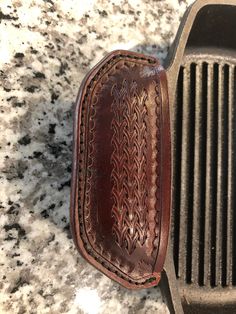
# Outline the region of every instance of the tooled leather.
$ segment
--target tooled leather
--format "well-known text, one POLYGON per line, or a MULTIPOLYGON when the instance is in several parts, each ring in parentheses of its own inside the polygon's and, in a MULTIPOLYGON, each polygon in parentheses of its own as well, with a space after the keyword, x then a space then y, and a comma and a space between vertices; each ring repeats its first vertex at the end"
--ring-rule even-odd
MULTIPOLYGON (((159 122, 160 101, 159 92, 159 84, 156 80, 152 82, 155 95, 148 95, 144 89, 139 95, 135 89, 139 88, 136 81, 128 82, 123 81, 123 85, 120 91, 114 83, 110 93, 116 95, 111 110, 114 110, 114 105, 121 90, 130 89, 130 93, 136 92, 136 100, 133 105, 133 108, 136 121, 131 121, 130 117, 126 116, 126 134, 125 138, 127 150, 120 158, 130 159, 127 164, 131 167, 136 167, 137 172, 133 170, 131 176, 128 167, 126 170, 126 179, 123 187, 118 191, 117 185, 113 182, 112 192, 113 198, 112 214, 116 217, 112 229, 116 236, 116 240, 121 247, 126 246, 126 249, 130 255, 138 246, 142 246, 145 242, 148 242, 146 248, 147 254, 152 255, 154 247, 158 247, 159 237, 159 228, 160 218, 158 212, 159 209, 155 206, 158 199, 158 195, 157 191, 160 184, 157 179, 159 167, 157 163, 157 144, 160 130, 158 130, 159 122), (146 156, 145 148, 147 136, 145 123, 143 121, 143 117, 146 113, 145 99, 151 97, 155 99, 157 106, 153 106, 150 119, 153 130, 151 137, 149 140, 152 151, 152 155, 150 161, 152 164, 151 186, 148 197, 144 189, 140 188, 145 185, 147 178, 147 174, 145 174, 146 156), (130 201, 140 205, 140 211, 134 211, 134 205, 126 202, 124 197, 121 201, 123 208, 126 206, 123 216, 128 214, 128 220, 122 220, 122 225, 118 226, 119 215, 114 214, 117 210, 118 198, 114 197, 116 193, 123 193, 127 191, 130 201), (152 204, 153 209, 148 211, 145 205, 148 198, 152 204), (129 190, 128 187, 133 179, 135 183, 135 188, 129 190), (128 228, 133 228, 133 232, 127 233, 128 228), (132 136, 132 128, 136 129, 134 136, 132 136), (136 117, 141 114, 139 121, 136 117), (127 147, 127 141, 131 141, 129 145, 127 147)), ((79 215, 81 232, 80 233, 87 251, 105 267, 119 276, 136 284, 144 284, 145 280, 140 282, 138 276, 145 277, 145 272, 141 269, 146 269, 149 273, 153 268, 143 260, 137 261, 139 266, 138 271, 134 272, 129 266, 124 264, 124 260, 112 254, 105 248, 100 240, 96 238, 91 219, 91 197, 96 180, 95 153, 96 149, 95 138, 94 140, 97 119, 96 114, 97 97, 95 89, 101 92, 106 82, 112 75, 116 74, 117 69, 109 65, 95 75, 96 79, 89 83, 87 97, 83 102, 81 118, 80 135, 79 180, 81 184, 86 176, 85 185, 80 184, 79 193, 79 215), (85 113, 85 104, 92 99, 88 114, 85 113), (86 148, 84 144, 87 140, 89 144, 87 150, 87 161, 85 152, 86 148), (89 131, 86 135, 85 123, 89 124, 89 131), (135 275, 136 279, 132 280, 132 273, 135 275), (106 69, 110 66, 109 70, 106 69)), ((135 67, 138 59, 129 57, 120 61, 118 67, 135 67)), ((113 151, 110 162, 114 165, 111 177, 115 181, 115 164, 116 160, 114 147, 115 136, 112 137, 113 151)), ((115 117, 111 124, 111 130, 114 130, 117 121, 115 117)), ((145 60, 142 58, 141 62, 148 64, 150 59, 145 60)), ((119 60, 117 55, 114 61, 119 60)))
POLYGON ((136 81, 132 81, 130 85, 124 80, 119 91, 115 83, 112 88, 112 94, 114 98, 112 105, 112 110, 114 113, 114 118, 111 124, 113 133, 112 140, 113 151, 111 157, 112 168, 111 179, 113 183, 112 191, 113 203, 112 212, 115 221, 112 228, 119 246, 126 249, 130 255, 138 244, 143 245, 147 238, 148 227, 147 214, 147 193, 146 188, 147 184, 146 163, 146 144, 147 140, 146 117, 147 113, 146 108, 147 91, 144 89, 138 92, 138 85, 136 81))

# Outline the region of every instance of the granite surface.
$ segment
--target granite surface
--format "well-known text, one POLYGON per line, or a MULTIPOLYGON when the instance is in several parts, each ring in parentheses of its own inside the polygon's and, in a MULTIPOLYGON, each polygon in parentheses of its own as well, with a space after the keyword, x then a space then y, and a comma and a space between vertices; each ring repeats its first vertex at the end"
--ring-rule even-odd
POLYGON ((69 202, 71 167, 72 121, 72 107, 82 79, 87 71, 109 51, 119 48, 142 52, 159 57, 163 60, 174 37, 181 17, 191 0, 185 1, 170 0, 154 1, 147 0, 113 1, 98 0, 36 1, 2 0, 0 4, 0 89, 1 93, 0 110, 0 234, 0 313, 87 313, 91 314, 104 313, 169 313, 161 298, 159 287, 137 292, 127 291, 97 271, 83 260, 76 251, 72 241, 69 229, 69 202))

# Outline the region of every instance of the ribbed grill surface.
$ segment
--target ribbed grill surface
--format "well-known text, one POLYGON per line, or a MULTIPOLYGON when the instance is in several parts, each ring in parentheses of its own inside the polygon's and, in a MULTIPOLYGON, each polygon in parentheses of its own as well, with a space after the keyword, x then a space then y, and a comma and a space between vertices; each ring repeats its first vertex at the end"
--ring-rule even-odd
POLYGON ((212 287, 236 285, 236 213, 235 206, 236 184, 235 180, 236 174, 236 135, 235 129, 236 125, 236 89, 235 82, 236 74, 234 61, 230 60, 226 61, 209 57, 194 57, 188 56, 185 60, 180 69, 175 103, 172 114, 173 154, 173 215, 172 220, 173 242, 173 251, 177 277, 182 281, 186 283, 212 287))

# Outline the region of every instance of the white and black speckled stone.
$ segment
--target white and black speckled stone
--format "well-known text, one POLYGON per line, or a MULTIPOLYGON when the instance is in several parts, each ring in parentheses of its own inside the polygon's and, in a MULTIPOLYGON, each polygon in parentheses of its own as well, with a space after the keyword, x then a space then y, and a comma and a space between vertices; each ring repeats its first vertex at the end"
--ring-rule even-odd
POLYGON ((69 231, 69 192, 71 169, 72 120, 72 106, 77 94, 80 83, 86 72, 109 51, 119 48, 138 51, 164 58, 176 32, 181 17, 191 0, 182 1, 172 0, 153 1, 141 0, 120 1, 36 0, 2 0, 0 4, 0 76, 1 80, 0 125, 0 244, 0 313, 22 314, 27 313, 87 313, 91 314, 102 313, 106 314, 115 313, 131 314, 152 313, 168 313, 157 288, 136 292, 126 290, 110 280, 85 262, 76 251, 72 242, 69 231))

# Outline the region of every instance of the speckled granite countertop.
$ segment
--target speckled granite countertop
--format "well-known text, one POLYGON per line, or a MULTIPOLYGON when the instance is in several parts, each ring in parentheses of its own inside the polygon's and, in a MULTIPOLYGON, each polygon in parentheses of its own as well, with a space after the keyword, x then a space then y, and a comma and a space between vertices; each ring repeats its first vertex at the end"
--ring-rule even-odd
POLYGON ((176 32, 180 19, 186 8, 193 1, 164 0, 160 1, 140 0, 120 1, 90 0, 44 1, 2 0, 0 4, 0 75, 1 79, 0 126, 0 223, 1 227, 0 238, 1 249, 0 254, 0 313, 87 313, 91 314, 102 313, 169 313, 157 288, 136 292, 126 290, 97 271, 83 260, 76 251, 69 232, 69 207, 72 131, 72 107, 81 81, 87 71, 109 51, 119 48, 138 51, 164 58, 176 32))

